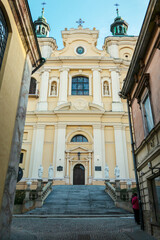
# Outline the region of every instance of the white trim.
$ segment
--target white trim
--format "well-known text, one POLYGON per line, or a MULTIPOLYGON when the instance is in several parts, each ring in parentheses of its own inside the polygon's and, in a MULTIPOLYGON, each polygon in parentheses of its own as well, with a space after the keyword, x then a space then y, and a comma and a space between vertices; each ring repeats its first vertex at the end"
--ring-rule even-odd
MULTIPOLYGON (((69 73, 69 96, 72 96, 71 92, 72 86, 72 78, 78 76, 84 76, 85 78, 85 76, 89 78, 89 96, 93 95, 92 94, 92 74, 89 74, 82 71, 75 73, 69 73)), ((87 98, 87 95, 77 95, 80 96, 86 96, 87 98)))

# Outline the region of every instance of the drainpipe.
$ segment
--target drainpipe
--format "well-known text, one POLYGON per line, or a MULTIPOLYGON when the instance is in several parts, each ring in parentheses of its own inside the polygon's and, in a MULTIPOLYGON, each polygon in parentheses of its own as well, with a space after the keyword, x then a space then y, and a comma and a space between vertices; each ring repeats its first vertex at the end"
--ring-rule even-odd
POLYGON ((134 143, 133 138, 132 127, 131 120, 130 109, 129 100, 127 97, 127 102, 128 114, 129 122, 130 134, 131 140, 132 154, 134 166, 135 177, 136 181, 136 186, 138 194, 139 201, 140 215, 141 226, 141 230, 144 230, 144 225, 143 214, 142 205, 140 191, 138 178, 137 169, 136 158, 134 148, 134 143))
POLYGON ((46 61, 46 59, 44 58, 39 58, 41 59, 37 60, 36 64, 37 62, 41 62, 40 63, 32 72, 32 74, 36 72, 46 61))

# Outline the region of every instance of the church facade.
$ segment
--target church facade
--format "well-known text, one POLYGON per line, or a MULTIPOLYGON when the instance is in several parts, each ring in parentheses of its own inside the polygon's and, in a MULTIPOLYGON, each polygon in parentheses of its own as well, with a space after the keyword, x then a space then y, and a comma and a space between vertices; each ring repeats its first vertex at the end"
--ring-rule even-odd
POLYGON ((130 63, 137 39, 137 37, 127 35, 128 24, 120 17, 118 13, 111 27, 112 36, 105 38, 102 50, 96 48, 99 32, 94 27, 93 29, 83 28, 81 20, 77 29, 72 28, 62 31, 62 36, 64 48, 58 51, 56 39, 49 37, 49 26, 44 16, 44 9, 42 15, 35 23, 36 32, 42 55, 46 59, 46 63, 32 76, 31 81, 26 120, 23 138, 23 142, 20 163, 20 167, 23 167, 24 175, 21 184, 29 179, 36 180, 38 176, 38 169, 41 164, 43 167, 43 180, 47 179, 49 166, 53 164, 54 174, 54 184, 104 184, 105 174, 105 167, 109 167, 109 179, 114 180, 114 170, 117 165, 119 169, 121 182, 126 182, 129 178, 134 183, 134 176, 130 142, 127 108, 125 101, 120 98, 118 94, 125 78, 130 63))

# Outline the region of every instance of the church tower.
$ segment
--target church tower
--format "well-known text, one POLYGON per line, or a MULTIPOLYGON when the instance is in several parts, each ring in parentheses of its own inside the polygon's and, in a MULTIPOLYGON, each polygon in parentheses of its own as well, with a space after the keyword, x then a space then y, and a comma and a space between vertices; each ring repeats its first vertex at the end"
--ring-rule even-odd
POLYGON ((117 7, 116 12, 117 10, 117 16, 114 20, 114 24, 113 22, 110 27, 110 31, 111 31, 113 36, 123 36, 127 35, 128 23, 121 18, 121 16, 119 16, 119 11, 117 7))
POLYGON ((42 13, 40 17, 38 17, 38 18, 35 22, 34 20, 35 31, 38 38, 40 38, 49 37, 50 27, 46 20, 46 18, 44 16, 44 8, 42 8, 42 13))

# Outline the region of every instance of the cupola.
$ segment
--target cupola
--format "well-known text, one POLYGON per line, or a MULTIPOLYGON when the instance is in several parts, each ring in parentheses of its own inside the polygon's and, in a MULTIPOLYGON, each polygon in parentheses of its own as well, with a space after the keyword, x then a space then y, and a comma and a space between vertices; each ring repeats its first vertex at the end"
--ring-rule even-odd
POLYGON ((39 17, 38 18, 36 21, 34 21, 35 30, 37 37, 41 38, 44 37, 49 37, 50 26, 49 25, 47 22, 45 17, 44 16, 44 8, 42 8, 42 15, 39 17))
POLYGON ((117 7, 116 12, 117 10, 117 16, 114 20, 114 22, 115 23, 111 24, 110 31, 111 31, 113 36, 123 36, 127 35, 128 25, 128 23, 119 16, 119 11, 117 7))

